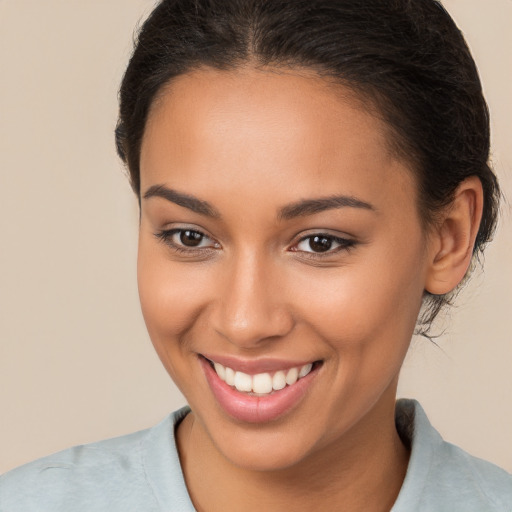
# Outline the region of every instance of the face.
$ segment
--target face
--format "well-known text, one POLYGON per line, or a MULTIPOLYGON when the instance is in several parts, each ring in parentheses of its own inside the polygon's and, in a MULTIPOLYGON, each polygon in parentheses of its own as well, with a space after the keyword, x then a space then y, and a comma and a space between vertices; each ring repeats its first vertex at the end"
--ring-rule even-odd
POLYGON ((398 373, 409 344, 419 310, 425 283, 427 241, 418 216, 415 180, 409 168, 391 155, 384 125, 365 110, 347 89, 330 85, 312 73, 245 70, 229 72, 204 69, 178 77, 153 105, 143 140, 141 159, 141 215, 138 269, 140 299, 149 334, 163 364, 190 404, 197 423, 214 447, 236 465, 260 469, 285 468, 354 439, 363 431, 372 436, 379 423, 392 418, 398 373))

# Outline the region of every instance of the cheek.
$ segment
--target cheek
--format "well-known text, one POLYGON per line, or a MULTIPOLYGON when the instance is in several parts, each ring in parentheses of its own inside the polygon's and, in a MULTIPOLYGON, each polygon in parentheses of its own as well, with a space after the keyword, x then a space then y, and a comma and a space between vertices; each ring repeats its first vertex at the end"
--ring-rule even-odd
POLYGON ((368 258, 365 262, 334 269, 328 273, 318 273, 314 279, 303 276, 295 276, 295 295, 297 303, 302 305, 302 317, 307 318, 316 331, 336 349, 344 348, 353 350, 354 354, 363 352, 368 346, 376 346, 377 351, 383 351, 391 345, 408 345, 412 336, 421 304, 423 292, 421 253, 419 244, 414 248, 398 247, 392 251, 375 251, 373 258, 368 258))
POLYGON ((164 364, 168 367, 173 353, 187 347, 187 334, 194 325, 201 312, 201 308, 204 303, 204 294, 208 287, 205 281, 205 274, 193 265, 177 264, 165 256, 165 248, 155 246, 144 239, 142 234, 139 242, 138 265, 137 272, 139 293, 142 312, 151 340, 164 364))

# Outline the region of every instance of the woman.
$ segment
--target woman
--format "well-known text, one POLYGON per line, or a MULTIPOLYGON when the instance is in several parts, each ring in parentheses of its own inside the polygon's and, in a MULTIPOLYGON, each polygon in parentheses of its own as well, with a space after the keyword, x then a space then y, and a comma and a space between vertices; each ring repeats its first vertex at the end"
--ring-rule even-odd
POLYGON ((430 324, 461 282, 494 230, 499 187, 488 165, 489 147, 488 115, 476 69, 462 36, 437 1, 318 0, 310 2, 247 0, 162 1, 144 25, 121 87, 117 145, 140 203, 138 278, 143 314, 156 352, 190 404, 151 430, 70 450, 21 468, 3 477, 0 510, 8 510, 281 510, 508 510, 512 501, 512 476, 443 442, 416 401, 395 401, 398 374, 415 329, 428 337, 430 324))

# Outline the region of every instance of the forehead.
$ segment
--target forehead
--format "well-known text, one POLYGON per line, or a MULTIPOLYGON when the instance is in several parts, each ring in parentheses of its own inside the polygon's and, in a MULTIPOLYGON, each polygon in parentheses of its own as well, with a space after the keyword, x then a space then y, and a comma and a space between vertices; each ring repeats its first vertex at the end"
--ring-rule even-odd
POLYGON ((385 192, 383 186, 391 180, 410 181, 411 174, 405 165, 395 159, 389 149, 388 132, 384 123, 364 106, 364 100, 349 89, 321 78, 315 72, 268 69, 264 70, 248 69, 227 72, 205 68, 179 76, 163 90, 153 104, 148 120, 141 150, 141 174, 142 190, 157 183, 194 188, 194 193, 201 194, 251 187, 254 195, 262 183, 276 192, 282 189, 282 201, 296 198, 287 196, 326 195, 332 191, 353 194, 385 192))

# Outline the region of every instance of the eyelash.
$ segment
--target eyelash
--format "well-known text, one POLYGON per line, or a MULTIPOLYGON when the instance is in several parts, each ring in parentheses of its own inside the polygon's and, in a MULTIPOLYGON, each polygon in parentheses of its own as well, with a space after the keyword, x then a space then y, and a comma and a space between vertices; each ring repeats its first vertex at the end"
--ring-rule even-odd
POLYGON ((190 255, 205 254, 205 251, 215 250, 220 244, 214 242, 214 247, 188 247, 175 243, 173 240, 174 235, 186 232, 188 232, 202 236, 201 242, 205 239, 212 239, 199 230, 184 228, 175 228, 168 230, 164 230, 154 233, 156 237, 170 247, 175 252, 186 255, 190 255))
POLYGON ((356 245, 356 241, 352 239, 338 237, 328 233, 317 232, 319 233, 313 233, 303 237, 296 243, 292 247, 291 252, 301 252, 304 257, 312 259, 322 259, 344 251, 347 252, 356 245), (296 248, 302 243, 309 241, 309 245, 314 238, 326 239, 330 241, 331 244, 338 244, 338 247, 332 248, 322 252, 306 251, 302 251, 296 248))
MULTIPOLYGON (((343 251, 349 251, 358 243, 354 240, 339 237, 326 233, 318 232, 310 234, 299 239, 291 248, 291 252, 298 252, 302 253, 303 257, 314 259, 321 259, 343 251), (338 247, 319 252, 298 250, 296 247, 303 243, 316 237, 329 240, 333 244, 338 244, 338 247)), ((175 229, 163 230, 155 233, 155 236, 177 253, 192 256, 215 250, 221 246, 212 240, 213 246, 207 247, 188 247, 179 244, 173 241, 174 236, 181 233, 188 232, 202 236, 200 244, 205 240, 211 240, 206 234, 198 230, 183 228, 173 228, 175 229)))

